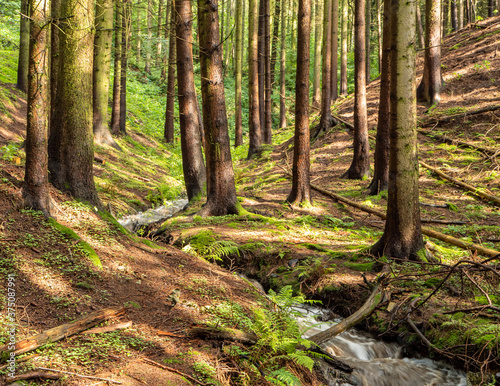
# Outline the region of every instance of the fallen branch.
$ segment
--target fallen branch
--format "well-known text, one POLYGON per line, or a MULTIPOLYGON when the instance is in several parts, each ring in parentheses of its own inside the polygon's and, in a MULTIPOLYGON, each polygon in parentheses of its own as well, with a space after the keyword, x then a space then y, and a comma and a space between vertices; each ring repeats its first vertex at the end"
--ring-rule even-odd
POLYGON ((250 333, 244 332, 240 330, 229 328, 222 328, 200 327, 196 327, 189 330, 189 335, 193 337, 204 339, 228 340, 247 344, 254 344, 258 341, 258 337, 254 333, 250 333))
POLYGON ((427 164, 420 160, 420 165, 432 171, 437 174, 441 177, 453 183, 470 191, 476 195, 488 201, 495 203, 496 205, 500 205, 500 198, 481 191, 471 185, 460 181, 444 173, 438 169, 431 166, 427 164))
POLYGON ((116 384, 122 384, 122 382, 113 380, 108 378, 104 378, 92 376, 88 376, 72 372, 65 371, 40 367, 38 367, 38 369, 47 371, 51 371, 55 372, 74 376, 82 378, 99 380, 116 384))
POLYGON ((428 125, 441 123, 448 122, 457 118, 460 118, 472 115, 475 115, 496 110, 500 110, 500 105, 493 105, 473 110, 469 110, 465 112, 446 116, 438 117, 431 117, 424 120, 418 123, 423 127, 428 125))
POLYGON ((5 384, 8 384, 13 383, 18 381, 34 379, 48 379, 57 380, 61 377, 57 374, 54 374, 46 372, 30 372, 28 373, 20 374, 16 376, 12 377, 7 377, 5 380, 5 384))
POLYGON ((450 138, 424 130, 418 130, 419 133, 440 141, 446 143, 458 146, 471 148, 480 151, 489 155, 498 155, 496 150, 479 146, 466 142, 450 138))
POLYGON ((105 165, 106 161, 101 157, 96 155, 94 155, 94 161, 103 165, 105 165))
POLYGON ((312 336, 308 339, 316 343, 320 344, 330 339, 352 327, 360 322, 370 315, 383 299, 384 291, 383 285, 381 283, 377 283, 368 299, 357 311, 350 316, 342 320, 342 321, 326 330, 312 336))
POLYGON ((147 358, 142 358, 142 361, 149 364, 156 366, 162 369, 170 371, 182 376, 195 383, 201 386, 216 386, 212 383, 204 383, 191 376, 176 369, 168 366, 163 365, 147 358))
POLYGON ((450 220, 430 219, 422 218, 421 221, 423 223, 431 223, 449 225, 464 225, 469 223, 471 222, 450 220))
POLYGON ((94 334, 105 333, 127 328, 132 326, 132 321, 128 321, 128 322, 121 323, 109 326, 92 328, 92 329, 83 332, 83 334, 94 334))
MULTIPOLYGON (((14 353, 17 355, 33 350, 49 342, 55 342, 65 338, 79 333, 97 325, 105 320, 123 315, 125 312, 125 308, 117 307, 113 307, 94 312, 83 318, 77 320, 45 331, 40 334, 31 337, 16 343, 14 353)), ((3 352, 10 351, 7 344, 0 347, 0 354, 3 352)))

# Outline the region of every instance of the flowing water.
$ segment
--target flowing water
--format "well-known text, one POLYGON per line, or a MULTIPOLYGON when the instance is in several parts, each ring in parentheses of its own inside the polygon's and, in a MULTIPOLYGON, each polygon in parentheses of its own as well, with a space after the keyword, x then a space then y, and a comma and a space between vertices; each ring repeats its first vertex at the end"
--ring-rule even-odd
POLYGON ((180 210, 188 203, 188 200, 182 198, 167 202, 161 206, 147 210, 147 211, 125 216, 118 221, 121 225, 132 232, 135 232, 141 226, 167 219, 180 210))
MULTIPOLYGON (((340 360, 350 365, 354 370, 348 380, 340 380, 334 376, 329 376, 330 370, 325 368, 324 373, 329 381, 329 385, 336 386, 360 385, 367 386, 467 386, 466 374, 455 369, 449 365, 426 358, 419 359, 402 357, 402 347, 394 343, 387 343, 374 339, 368 334, 351 329, 322 344, 322 348, 340 360)), ((313 307, 301 306, 296 308, 302 315, 297 319, 302 326, 309 327, 304 334, 306 338, 325 330, 339 322, 339 319, 320 322, 316 320, 324 320, 326 311, 313 307)))

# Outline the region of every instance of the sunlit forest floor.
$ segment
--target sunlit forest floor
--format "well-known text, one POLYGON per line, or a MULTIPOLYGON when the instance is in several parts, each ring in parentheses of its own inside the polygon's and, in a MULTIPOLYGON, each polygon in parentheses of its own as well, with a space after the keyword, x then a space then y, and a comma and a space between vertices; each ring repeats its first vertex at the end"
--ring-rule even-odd
MULTIPOLYGON (((6 276, 16 273, 18 340, 75 319, 99 309, 114 306, 127 306, 127 315, 121 321, 132 320, 132 327, 105 334, 75 335, 18 358, 18 371, 47 367, 122 381, 126 385, 190 385, 181 375, 152 366, 141 359, 146 357, 196 377, 201 382, 229 385, 242 370, 218 342, 187 337, 187 329, 199 325, 225 325, 242 328, 241 312, 251 314, 251 308, 269 306, 256 288, 234 273, 240 272, 274 290, 289 285, 344 316, 354 312, 371 293, 365 283, 375 279, 374 258, 364 251, 378 240, 385 226, 381 219, 313 191, 314 207, 293 209, 285 201, 292 183, 287 175, 292 161, 292 126, 275 133, 274 145, 265 148, 259 159, 245 160, 245 147, 234 152, 238 199, 249 214, 206 219, 195 215, 201 202, 162 224, 143 230, 141 238, 122 229, 113 218, 52 189, 51 193, 57 205, 53 213, 58 223, 46 221, 39 213, 20 209, 24 162, 22 144, 26 107, 23 96, 8 84, 2 82, 0 116, 0 258, 0 343, 6 342, 6 276), (172 308, 168 295, 180 288, 180 302, 172 308), (95 251, 103 268, 96 266, 95 251)), ((390 298, 361 327, 405 345, 407 353, 428 352, 431 356, 448 360, 463 369, 485 373, 499 370, 500 315, 490 308, 448 313, 452 311, 490 305, 500 307, 499 277, 492 271, 485 273, 470 265, 447 276, 451 266, 462 259, 480 263, 485 257, 427 237, 426 247, 436 260, 435 264, 391 263, 390 298), (412 317, 417 326, 434 345, 431 349, 404 323, 399 324, 414 297, 424 298, 436 292, 412 317)), ((446 84, 439 105, 429 112, 424 105, 418 105, 420 128, 429 134, 418 133, 420 160, 484 192, 500 197, 500 110, 471 115, 465 113, 500 103, 500 65, 499 48, 500 18, 495 17, 448 36, 443 43, 443 77, 446 84), (492 150, 487 152, 459 145, 456 140, 492 150), (432 119, 457 114, 450 122, 438 123, 432 119)), ((130 111, 129 135, 118 140, 125 152, 107 148, 95 149, 104 163, 95 163, 96 186, 105 205, 117 217, 134 210, 141 210, 179 195, 183 186, 175 177, 182 168, 175 146, 167 146, 143 129, 142 113, 130 111)), ((453 224, 423 224, 444 234, 500 251, 500 208, 420 167, 420 191, 422 219, 457 222, 453 224)), ((339 178, 352 161, 352 135, 348 126, 334 127, 311 144, 312 183, 366 206, 385 211, 387 195, 367 196, 368 181, 351 181, 339 178)), ((375 135, 379 81, 369 84, 368 99, 370 134, 375 135)), ((334 106, 334 114, 352 125, 353 98, 349 95, 334 106)), ((70 385, 91 385, 97 381, 69 376, 53 384, 70 385)), ((269 384, 257 372, 248 385, 269 384)), ((303 384, 319 384, 318 379, 310 379, 303 384)), ((480 376, 471 382, 479 385, 480 376)))

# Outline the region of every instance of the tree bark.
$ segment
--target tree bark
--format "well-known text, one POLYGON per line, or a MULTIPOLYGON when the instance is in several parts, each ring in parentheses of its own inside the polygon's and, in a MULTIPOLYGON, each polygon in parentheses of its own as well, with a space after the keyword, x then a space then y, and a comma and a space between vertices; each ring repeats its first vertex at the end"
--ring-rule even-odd
MULTIPOLYGON (((170 14, 172 6, 172 0, 166 0, 166 7, 164 33, 164 37, 165 43, 168 39, 171 34, 170 18, 170 14)), ((163 85, 167 77, 167 73, 169 66, 169 61, 170 49, 169 53, 165 52, 162 57, 162 66, 161 71, 160 80, 163 85)), ((166 51, 166 46, 165 49, 166 51)))
POLYGON ((377 10, 376 9, 377 21, 377 32, 378 50, 377 55, 378 53, 378 70, 380 74, 382 71, 382 19, 381 15, 382 13, 381 9, 382 5, 380 0, 376 0, 376 4, 377 10))
POLYGON ((203 107, 203 115, 206 141, 205 148, 207 167, 207 202, 199 213, 202 216, 216 216, 238 213, 238 207, 231 156, 223 81, 222 48, 220 44, 217 0, 198 0, 199 41, 200 45, 201 84, 203 107))
POLYGON ((99 144, 112 146, 118 150, 121 150, 120 146, 116 143, 112 137, 108 127, 108 107, 111 59, 112 38, 113 26, 113 0, 98 0, 96 4, 96 32, 94 42, 93 90, 93 126, 94 140, 99 144))
POLYGON ((332 34, 331 36, 332 14, 332 0, 324 0, 324 10, 323 50, 322 81, 322 91, 321 112, 321 116, 319 126, 319 130, 326 130, 333 126, 334 121, 331 112, 331 77, 332 69, 331 71, 332 55, 331 42, 332 34))
MULTIPOLYGON (((273 88, 275 81, 275 73, 276 69, 277 55, 279 39, 279 29, 281 17, 281 5, 284 0, 275 0, 275 7, 273 21, 272 49, 271 50, 271 84, 273 88)), ((239 1, 236 2, 239 3, 239 1)))
POLYGON ((415 72, 416 68, 415 37, 415 2, 400 2, 396 0, 392 0, 391 4, 392 18, 391 22, 393 54, 391 58, 391 111, 389 177, 387 216, 384 233, 381 238, 371 249, 370 253, 379 256, 383 255, 392 258, 416 260, 424 260, 424 245, 421 226, 420 215, 418 181, 418 158, 416 126, 415 72))
POLYGON ((114 64, 113 94, 111 114, 111 131, 116 135, 120 134, 120 128, 119 124, 120 118, 121 72, 121 60, 122 38, 122 28, 123 6, 122 2, 120 0, 116 0, 115 5, 115 31, 114 64))
POLYGON ((370 50, 371 28, 371 0, 365 0, 365 58, 365 64, 366 68, 365 72, 366 78, 366 84, 369 84, 371 80, 371 76, 370 71, 371 71, 370 50))
MULTIPOLYGON (((159 66, 162 53, 162 38, 164 34, 163 33, 165 26, 161 23, 163 22, 162 18, 163 14, 164 0, 159 0, 158 3, 158 11, 157 30, 156 35, 157 39, 156 48, 156 55, 155 62, 157 67, 159 66)), ((167 22, 166 20, 165 25, 167 22)))
POLYGON ((92 30, 94 21, 94 9, 92 0, 68 0, 61 3, 61 14, 74 16, 60 21, 60 53, 61 59, 53 121, 59 132, 51 130, 49 142, 49 168, 51 180, 58 189, 69 191, 75 198, 80 199, 98 207, 102 206, 96 191, 93 178, 93 155, 92 108, 92 71, 94 38, 92 30))
POLYGON ((464 21, 464 0, 457 0, 457 13, 458 29, 462 29, 464 25, 463 23, 464 21))
POLYGON ((59 28, 60 0, 51 0, 51 7, 50 11, 52 20, 51 26, 50 43, 50 74, 49 78, 50 96, 50 100, 49 107, 50 111, 49 118, 49 131, 48 133, 50 141, 50 136, 53 130, 56 137, 59 137, 59 128, 54 125, 53 120, 54 112, 56 109, 55 103, 57 92, 58 78, 60 62, 61 58, 59 54, 60 50, 59 28))
POLYGON ((171 1, 170 30, 168 70, 167 91, 164 136, 166 143, 173 143, 174 139, 174 119, 175 97, 175 82, 176 78, 175 74, 176 62, 176 48, 175 23, 175 14, 174 10, 175 6, 175 0, 169 0, 171 1))
POLYGON ((380 82, 380 93, 378 119, 374 160, 374 175, 371 183, 369 187, 369 195, 377 195, 381 191, 387 190, 389 178, 389 164, 390 102, 390 84, 391 42, 392 38, 391 33, 391 9, 390 4, 385 3, 384 6, 382 64, 380 82))
POLYGON ((195 91, 192 46, 193 42, 192 35, 192 23, 193 17, 191 7, 191 0, 175 0, 176 28, 176 32, 177 40, 176 45, 177 55, 178 91, 181 143, 184 179, 189 202, 190 201, 202 195, 206 184, 206 171, 203 159, 199 127, 199 112, 197 106, 198 104, 195 91))
POLYGON ((265 22, 264 18, 265 10, 265 4, 266 0, 259 0, 258 34, 258 74, 259 96, 259 114, 260 124, 262 135, 262 141, 264 144, 266 139, 265 102, 265 34, 265 22))
POLYGON ((452 29, 454 32, 458 30, 458 26, 457 9, 457 1, 455 0, 451 0, 450 8, 451 8, 450 14, 451 22, 452 29))
POLYGON ((366 92, 366 63, 365 26, 365 0, 355 0, 355 48, 354 52, 355 68, 355 90, 354 113, 354 126, 353 159, 351 165, 343 177, 350 179, 365 179, 369 174, 370 168, 367 117, 366 92))
POLYGON ((120 114, 119 125, 120 133, 126 135, 126 127, 127 105, 126 101, 127 93, 126 87, 127 81, 128 59, 128 53, 130 42, 131 20, 131 5, 130 0, 123 0, 122 34, 121 64, 120 91, 120 114))
POLYGON ((285 101, 286 93, 285 74, 286 54, 286 31, 285 27, 286 23, 287 7, 286 8, 287 2, 286 0, 282 0, 281 29, 280 69, 280 119, 279 117, 280 124, 280 128, 286 128, 286 105, 285 101))
POLYGON ((142 46, 141 33, 141 10, 139 7, 136 12, 137 12, 136 23, 136 64, 137 68, 139 68, 141 59, 142 49, 141 44, 142 46))
POLYGON ((257 0, 249 0, 249 51, 248 55, 249 79, 249 147, 248 158, 251 158, 252 156, 260 151, 262 143, 262 130, 260 115, 259 81, 259 76, 258 69, 259 65, 258 52, 258 11, 257 0))
POLYGON ((313 29, 314 29, 314 40, 315 44, 314 51, 313 83, 313 92, 312 105, 316 107, 321 107, 321 90, 320 85, 321 79, 322 57, 321 53, 322 43, 322 31, 321 26, 323 25, 322 20, 322 1, 317 1, 314 9, 315 13, 313 29))
POLYGON ((424 67, 422 79, 417 91, 417 97, 419 101, 425 102, 432 106, 437 105, 440 100, 440 94, 442 86, 441 65, 441 45, 440 28, 441 24, 440 19, 441 15, 440 10, 440 6, 441 0, 426 0, 426 25, 424 61, 424 67))
POLYGON ((298 18, 299 22, 298 28, 297 47, 297 66, 296 81, 295 126, 294 149, 293 168, 292 189, 287 199, 292 205, 299 204, 311 204, 310 171, 310 161, 309 152, 310 144, 309 121, 309 73, 310 51, 310 34, 311 4, 310 0, 299 0, 298 18))
POLYGON ((348 30, 348 0, 342 0, 342 19, 341 42, 341 68, 340 91, 340 95, 347 95, 347 62, 348 30))
POLYGON ((272 107, 271 92, 272 88, 271 81, 271 42, 270 19, 270 0, 264 0, 264 20, 263 18, 264 26, 264 88, 264 126, 263 137, 265 144, 272 144, 272 107))
POLYGON ((41 211, 45 216, 50 217, 50 199, 48 183, 48 160, 47 145, 49 110, 49 91, 48 87, 49 71, 50 9, 48 0, 31 0, 29 6, 30 10, 29 14, 31 18, 30 26, 29 53, 28 102, 26 141, 26 153, 25 178, 22 193, 25 206, 41 211))
POLYGON ((19 51, 18 59, 17 78, 17 88, 22 91, 26 93, 28 90, 28 82, 29 60, 30 31, 30 20, 28 19, 29 13, 29 0, 21 0, 21 5, 20 10, 21 14, 20 19, 20 28, 19 51))
POLYGON ((425 44, 424 33, 422 23, 422 19, 421 15, 419 2, 417 1, 416 13, 417 21, 418 34, 420 49, 425 49, 425 44))
POLYGON ((236 46, 235 69, 235 142, 235 147, 241 146, 243 142, 242 113, 242 94, 241 90, 242 86, 242 72, 243 50, 243 46, 242 42, 243 36, 243 10, 244 6, 243 1, 236 1, 236 46))
POLYGON ((332 0, 332 40, 331 44, 332 48, 332 64, 331 87, 331 102, 332 104, 337 100, 338 96, 338 37, 339 15, 339 0, 332 0))
POLYGON ((151 57, 152 57, 151 53, 152 49, 151 45, 152 41, 152 0, 148 0, 147 3, 147 43, 145 48, 146 52, 145 69, 146 74, 151 74, 151 57))

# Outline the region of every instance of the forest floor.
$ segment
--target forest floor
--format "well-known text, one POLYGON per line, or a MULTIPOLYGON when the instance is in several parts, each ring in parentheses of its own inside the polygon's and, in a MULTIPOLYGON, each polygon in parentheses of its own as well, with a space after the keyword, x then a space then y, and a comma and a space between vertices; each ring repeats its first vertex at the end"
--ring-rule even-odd
MULTIPOLYGON (((125 306, 128 312, 118 320, 133 322, 130 328, 105 334, 75 335, 18 358, 18 373, 44 367, 112 379, 127 385, 191 385, 184 376, 143 362, 145 357, 196 377, 200 382, 227 385, 243 368, 216 342, 186 336, 191 326, 219 324, 225 320, 239 326, 242 313, 252 314, 252 308, 268 306, 257 289, 234 273, 240 272, 276 290, 288 284, 345 317, 357 309, 370 294, 363 279, 375 280, 374 259, 363 252, 381 236, 385 224, 380 218, 336 201, 314 190, 312 208, 291 208, 285 201, 291 185, 286 173, 292 163, 291 128, 275 133, 283 141, 266 148, 259 159, 234 161, 237 188, 242 207, 254 214, 207 219, 196 216, 197 205, 167 221, 163 227, 172 237, 152 241, 129 234, 111 218, 51 188, 56 207, 54 217, 62 227, 29 210, 20 210, 24 157, 20 146, 25 128, 26 101, 11 85, 0 84, 3 105, 0 109, 0 278, 0 344, 6 341, 8 324, 6 317, 7 274, 16 273, 17 339, 22 339, 106 307, 125 306), (180 302, 172 308, 168 295, 180 288, 180 302), (93 249, 98 255, 102 268, 91 262, 93 249), (205 261, 220 258, 219 265, 205 261), (215 248, 218 242, 228 250, 215 248)), ((467 370, 499 371, 500 316, 491 308, 500 307, 499 277, 482 271, 478 265, 465 264, 448 276, 450 266, 463 259, 481 264, 485 257, 426 237, 427 247, 439 264, 391 263, 390 298, 362 326, 406 345, 408 353, 429 351, 432 356, 446 359, 467 370), (414 322, 438 350, 427 347, 405 322, 398 325, 416 295, 422 299, 432 294, 431 299, 411 315, 414 322), (484 305, 493 307, 461 312, 452 312, 484 305)), ((444 123, 425 124, 435 118, 470 112, 483 107, 500 104, 500 18, 495 17, 448 36, 443 43, 443 77, 446 83, 440 104, 431 112, 419 104, 419 120, 424 131, 491 149, 492 153, 441 141, 429 135, 419 134, 419 159, 492 195, 500 196, 500 158, 493 155, 500 147, 500 110, 471 115, 463 115, 444 123)), ((96 184, 104 204, 117 216, 134 209, 141 209, 177 194, 183 188, 170 176, 173 165, 169 161, 169 147, 137 130, 129 130, 129 136, 118 140, 124 151, 98 147, 97 153, 106 163, 95 163, 96 184)), ((454 224, 424 224, 447 235, 500 251, 500 208, 465 191, 422 167, 420 171, 420 195, 421 205, 421 218, 458 222, 454 224)), ((311 144, 312 183, 371 208, 385 211, 386 193, 368 197, 366 191, 369 181, 352 181, 339 178, 352 161, 352 135, 347 127, 334 127, 311 144)), ((375 135, 379 81, 375 79, 368 87, 369 132, 375 135)), ((335 104, 334 114, 352 124, 353 97, 349 96, 335 104)), ((52 384, 69 385, 96 385, 97 380, 68 375, 52 384)), ((250 385, 269 384, 258 374, 254 374, 250 385)), ((309 379, 305 384, 319 384, 318 380, 309 379)))

